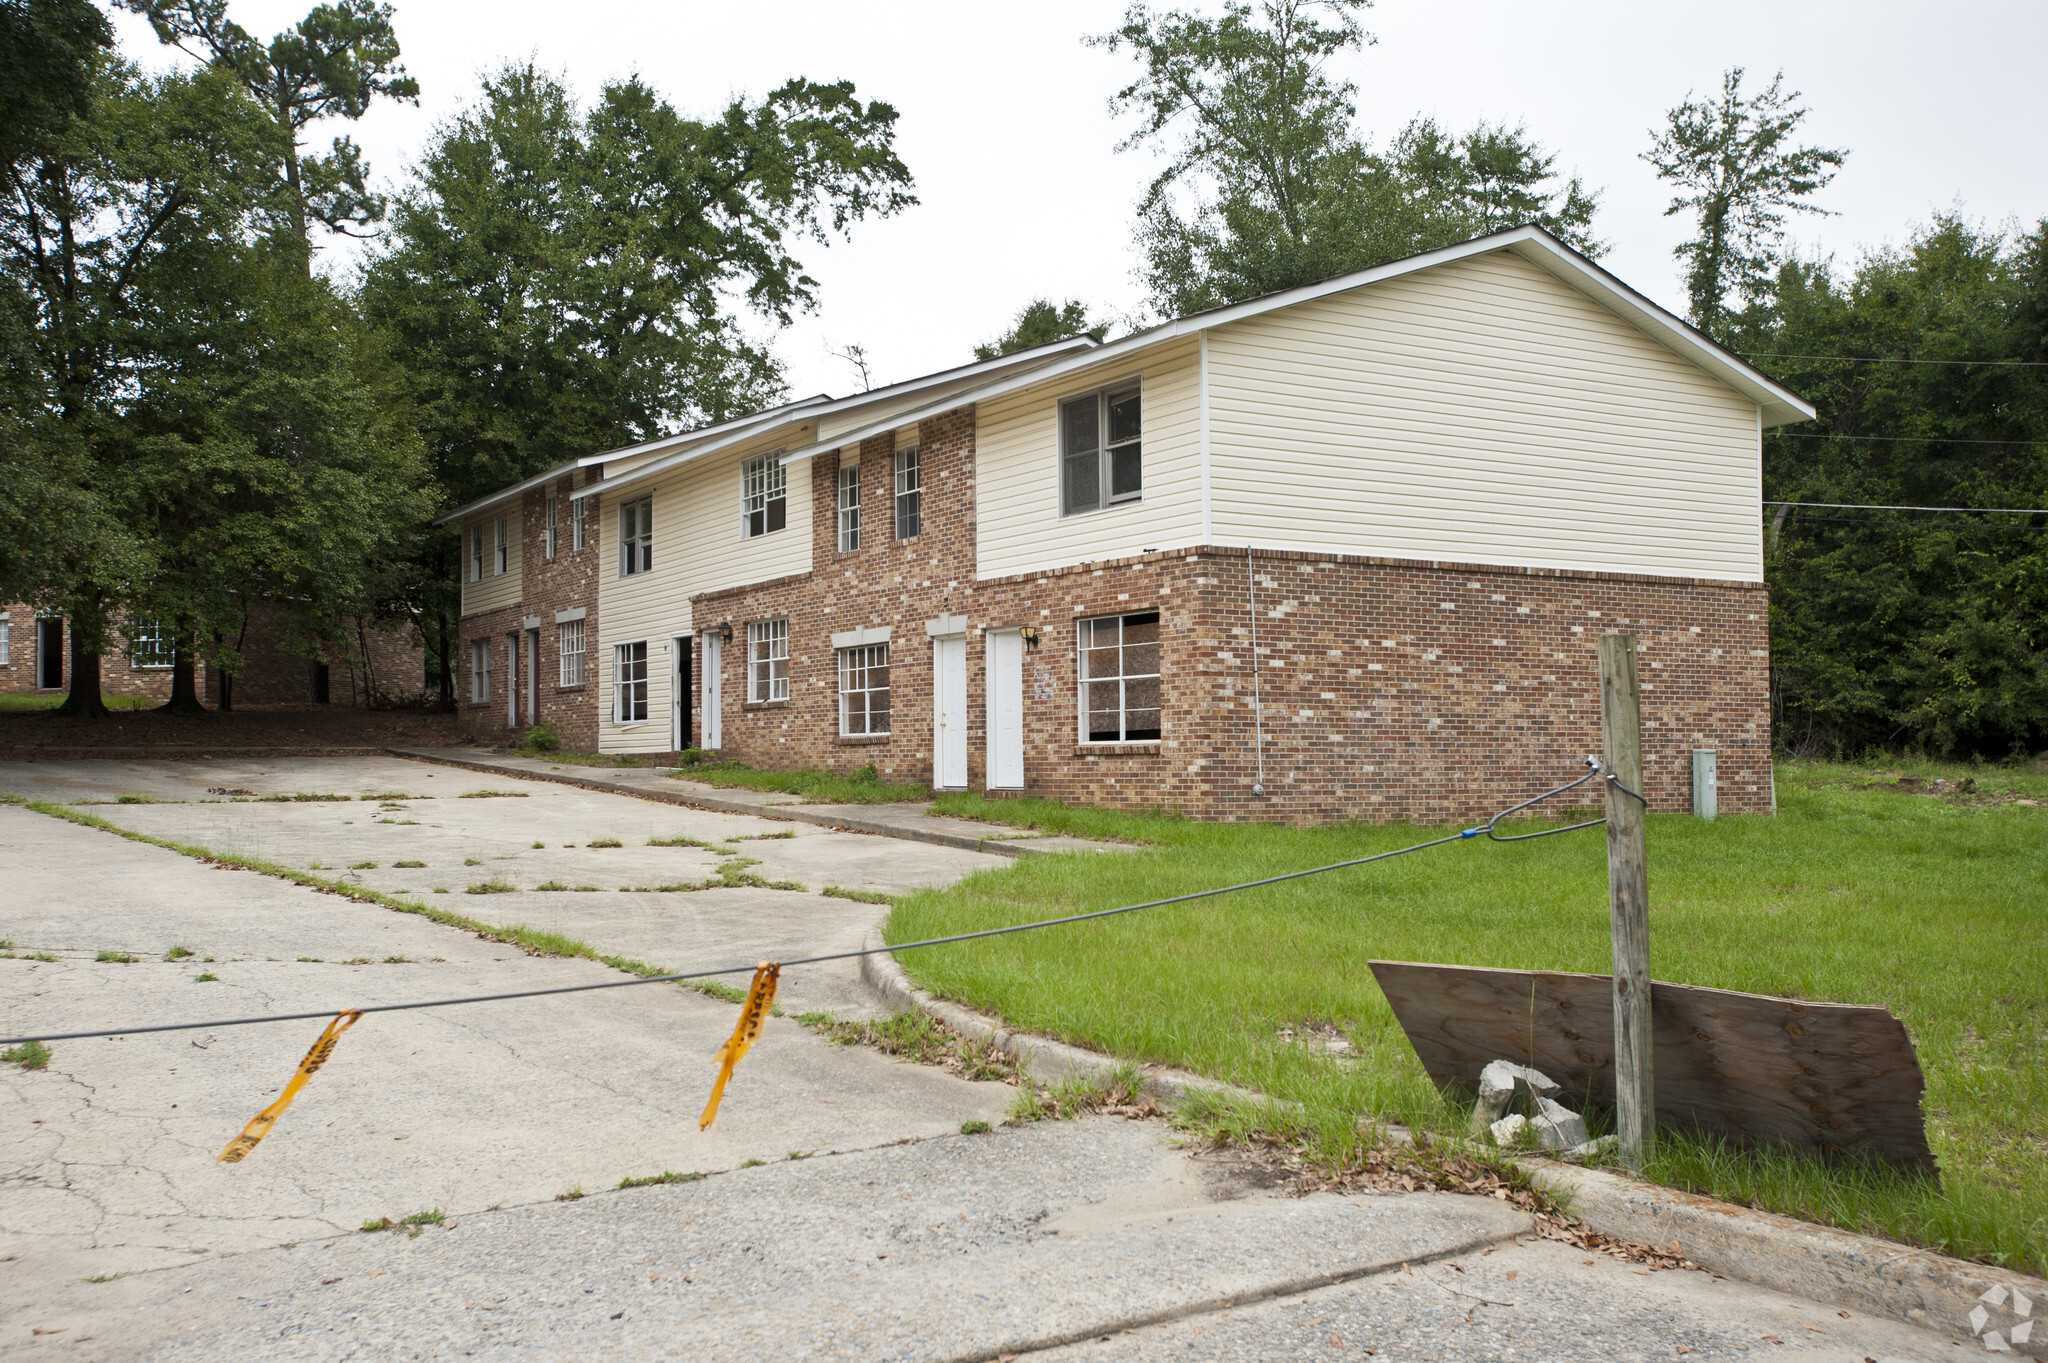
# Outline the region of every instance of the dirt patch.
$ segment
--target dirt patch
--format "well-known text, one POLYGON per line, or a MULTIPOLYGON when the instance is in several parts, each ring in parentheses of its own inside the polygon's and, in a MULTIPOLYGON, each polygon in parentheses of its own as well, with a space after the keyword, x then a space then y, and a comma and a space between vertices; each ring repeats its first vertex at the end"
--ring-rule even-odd
POLYGON ((0 752, 13 757, 68 756, 99 749, 124 757, 157 753, 167 757, 203 754, 212 749, 315 753, 340 749, 381 749, 389 747, 445 747, 462 743, 454 715, 411 711, 369 711, 344 706, 280 705, 237 708, 234 712, 172 715, 156 710, 118 711, 97 719, 76 718, 47 711, 0 712, 0 752))
POLYGON ((1862 784, 1859 789, 1945 799, 1951 802, 1976 807, 1991 807, 2009 805, 2038 807, 2041 801, 2009 791, 1993 791, 1982 789, 1974 778, 1966 777, 1956 780, 1898 775, 1881 780, 1862 784))

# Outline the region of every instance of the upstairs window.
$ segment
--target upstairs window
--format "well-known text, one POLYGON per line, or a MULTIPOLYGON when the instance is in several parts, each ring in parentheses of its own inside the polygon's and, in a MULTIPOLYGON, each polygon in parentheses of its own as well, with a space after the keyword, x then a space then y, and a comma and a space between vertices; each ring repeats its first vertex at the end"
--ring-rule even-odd
POLYGON ((652 501, 651 497, 622 504, 619 513, 620 534, 619 557, 619 576, 624 577, 651 572, 652 521, 652 501))
POLYGON ((788 620, 751 622, 748 627, 749 667, 749 701, 756 703, 789 700, 789 645, 788 620))
POLYGON ((889 644, 877 644, 839 650, 841 735, 848 737, 881 736, 890 734, 890 694, 889 644))
POLYGON ((481 581, 484 574, 485 544, 485 527, 479 524, 471 527, 471 551, 469 580, 473 582, 481 581))
POLYGON ((586 529, 586 518, 589 507, 589 499, 579 499, 572 503, 571 519, 572 525, 572 549, 581 551, 587 546, 586 529))
POLYGON ((558 547, 557 522, 558 510, 558 499, 551 494, 545 500, 543 536, 544 558, 551 559, 556 558, 558 547))
POLYGON ((785 529, 787 513, 787 475, 778 453, 748 460, 742 464, 743 500, 743 534, 747 539, 785 529))
POLYGON ((136 668, 169 668, 175 663, 175 643, 170 633, 160 621, 136 621, 128 627, 129 654, 131 665, 136 668))
POLYGON ((1079 662, 1081 731, 1084 742, 1115 743, 1158 740, 1161 736, 1160 615, 1152 612, 1079 621, 1079 662))
POLYGON ((895 517, 895 537, 900 540, 915 537, 920 532, 921 512, 921 463, 919 446, 913 445, 896 451, 894 463, 895 517))
POLYGON ((585 680, 586 636, 586 622, 580 619, 562 623, 558 628, 558 648, 560 668, 560 686, 565 687, 582 686, 585 680))
POLYGON ((1060 414, 1062 515, 1079 514, 1142 498, 1141 394, 1137 387, 1106 390, 1061 404, 1060 414))
POLYGON ((840 552, 850 552, 860 548, 860 471, 858 463, 842 464, 838 471, 838 543, 840 552))
POLYGON ((505 516, 498 516, 495 522, 494 575, 503 575, 509 570, 509 534, 508 521, 505 516))

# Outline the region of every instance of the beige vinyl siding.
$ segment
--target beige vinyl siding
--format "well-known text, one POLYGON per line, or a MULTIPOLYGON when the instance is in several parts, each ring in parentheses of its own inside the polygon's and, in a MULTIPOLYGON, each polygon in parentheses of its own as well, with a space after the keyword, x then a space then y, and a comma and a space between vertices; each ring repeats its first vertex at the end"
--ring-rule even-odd
POLYGON ((1559 280, 1509 252, 1496 252, 1218 327, 1208 338, 1214 541, 1410 558, 1761 580, 1759 413, 1754 404, 1559 280))
POLYGON ((462 592, 460 612, 464 615, 501 608, 518 602, 522 595, 522 504, 514 500, 499 511, 463 525, 459 569, 462 592), (480 581, 469 581, 472 528, 480 525, 483 529, 485 554, 483 575, 480 581), (494 576, 496 521, 501 513, 506 521, 508 542, 507 571, 494 576))
MULTIPOLYGON (((692 629, 690 598, 700 593, 809 571, 812 565, 811 464, 805 460, 787 466, 788 496, 786 529, 748 540, 742 533, 741 463, 764 452, 811 443, 811 432, 806 428, 767 435, 602 498, 604 560, 599 565, 599 645, 588 665, 597 682, 601 752, 662 752, 670 749, 673 665, 669 644, 674 634, 692 629), (643 640, 649 645, 649 720, 622 727, 612 722, 613 647, 643 640), (650 495, 653 499, 653 566, 650 572, 625 578, 618 576, 617 521, 619 504, 650 495)), ((725 704, 740 703, 729 679, 725 704)))
POLYGON ((1202 539, 1198 341, 1180 339, 1066 376, 1058 381, 994 399, 976 409, 976 575, 982 579, 1196 543, 1202 539), (1139 376, 1143 393, 1143 500, 1066 518, 1060 514, 1057 414, 1060 400, 1139 376))

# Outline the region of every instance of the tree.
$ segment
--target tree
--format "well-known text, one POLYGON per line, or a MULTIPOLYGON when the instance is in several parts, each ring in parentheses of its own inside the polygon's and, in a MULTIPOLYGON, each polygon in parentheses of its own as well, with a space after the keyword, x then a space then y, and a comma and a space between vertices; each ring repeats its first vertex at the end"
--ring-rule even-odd
POLYGON ((993 342, 979 344, 974 347, 975 359, 984 361, 1025 349, 1081 335, 1100 341, 1107 335, 1109 323, 1089 323, 1085 305, 1076 299, 1056 306, 1050 299, 1041 297, 1025 305, 1016 316, 1009 331, 993 342))
POLYGON ((89 112, 94 73, 114 41, 105 15, 89 0, 0 0, 0 166, 10 167, 39 146, 45 146, 89 112))
POLYGON ((1800 92, 1783 92, 1781 71, 1764 90, 1746 98, 1742 93, 1743 67, 1726 71, 1718 100, 1687 100, 1668 112, 1667 125, 1642 158, 1679 189, 1664 214, 1695 213, 1697 233, 1674 250, 1684 265, 1691 317, 1698 327, 1717 338, 1724 332, 1731 292, 1753 301, 1765 291, 1775 270, 1787 212, 1825 214, 1829 211, 1805 201, 1830 182, 1849 154, 1846 150, 1793 145, 1790 140, 1810 111, 1796 105, 1800 92))
MULTIPOLYGON (((1733 342, 1820 409, 1815 428, 1769 433, 1764 442, 1764 491, 1776 501, 1899 506, 2048 507, 2048 370, 2009 362, 2048 360, 2048 222, 2015 241, 1945 214, 1920 229, 1906 248, 1872 253, 1841 276, 1827 263, 1783 263, 1765 301, 1731 322, 1733 342)), ((1780 742, 1794 751, 1832 756, 1902 748, 1998 757, 2048 746, 2048 527, 2041 516, 1780 508, 1766 535, 1766 572, 1771 585, 1773 696, 1780 742)))
POLYGON ((392 6, 371 0, 346 0, 317 6, 293 28, 263 44, 227 17, 226 0, 116 0, 122 7, 147 16, 159 38, 232 75, 287 135, 277 162, 289 220, 298 237, 309 242, 313 221, 341 235, 364 236, 385 215, 386 201, 367 187, 368 168, 350 137, 336 137, 326 155, 304 153, 305 133, 310 124, 328 118, 360 119, 377 96, 417 103, 419 86, 399 62, 400 48, 391 23, 392 6))
POLYGON ((1128 48, 1145 69, 1112 100, 1113 111, 1141 118, 1120 151, 1165 141, 1173 150, 1138 205, 1145 276, 1159 310, 1177 315, 1315 281, 1524 222, 1537 222, 1590 255, 1605 249, 1589 232, 1596 199, 1575 177, 1557 186, 1556 158, 1518 128, 1481 126, 1455 138, 1427 120, 1412 121, 1381 155, 1355 130, 1355 88, 1328 75, 1329 59, 1372 43, 1357 21, 1368 0, 1227 0, 1220 19, 1176 11, 1156 15, 1134 3, 1119 30, 1087 41, 1112 52, 1128 48))
MULTIPOLYGON (((605 85, 593 108, 579 111, 560 82, 529 63, 508 65, 485 80, 478 101, 441 126, 393 216, 388 248, 366 268, 359 299, 417 411, 433 474, 456 505, 567 460, 758 409, 781 391, 775 359, 746 333, 734 306, 773 326, 814 304, 815 285, 793 252, 797 238, 826 243, 864 217, 891 215, 912 204, 909 172, 894 152, 896 110, 857 98, 852 85, 793 79, 759 101, 736 99, 704 121, 682 116, 637 76, 605 85)), ((447 591, 434 587, 433 638, 453 638, 447 591)), ((436 541, 434 582, 453 582, 452 540, 436 541)))

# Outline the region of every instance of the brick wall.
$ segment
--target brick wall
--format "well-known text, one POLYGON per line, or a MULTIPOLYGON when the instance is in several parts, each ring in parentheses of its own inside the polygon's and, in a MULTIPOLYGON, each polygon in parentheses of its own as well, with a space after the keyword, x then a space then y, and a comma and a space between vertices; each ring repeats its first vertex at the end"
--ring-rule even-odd
MULTIPOLYGON (((72 673, 68 622, 62 629, 63 687, 48 691, 38 686, 38 624, 34 608, 19 602, 0 604, 8 616, 8 661, 0 664, 0 693, 60 695, 69 689, 72 673)), ((168 701, 171 687, 170 667, 138 668, 131 663, 117 636, 100 660, 102 694, 142 697, 168 701)), ((208 671, 202 662, 197 678, 203 686, 208 671)))
POLYGON ((814 458, 814 573, 696 598, 699 629, 729 622, 734 638, 724 651, 724 754, 755 765, 850 770, 872 763, 885 776, 931 780, 933 759, 933 650, 923 622, 945 613, 968 617, 969 788, 985 786, 985 629, 1030 625, 1042 633, 1024 660, 1026 792, 1091 804, 1173 808, 1208 818, 1466 820, 1579 774, 1578 760, 1599 748, 1597 636, 1627 630, 1642 638, 1647 796, 1661 810, 1690 807, 1690 748, 1718 748, 1722 809, 1732 813, 1770 808, 1766 591, 1755 585, 1257 551, 1248 562, 1258 579, 1259 688, 1265 740, 1259 744, 1252 697, 1246 551, 1201 547, 979 583, 973 580, 972 414, 962 410, 920 427, 925 503, 921 534, 905 542, 891 536, 891 437, 862 446, 863 546, 839 552, 835 460, 814 458), (1159 742, 1106 748, 1079 742, 1075 620, 1152 609, 1161 613, 1164 714, 1159 742), (833 632, 883 624, 891 628, 893 734, 881 741, 840 738, 833 632), (790 620, 791 699, 763 706, 746 700, 746 624, 776 617, 790 620), (1265 794, 1254 795, 1263 746, 1265 794))
MULTIPOLYGON (((601 553, 599 496, 587 499, 585 546, 574 549, 570 495, 578 483, 565 476, 547 487, 530 491, 521 498, 521 599, 515 604, 462 617, 459 627, 457 702, 459 727, 468 736, 486 742, 506 741, 513 733, 507 695, 509 635, 521 633, 526 620, 538 617, 538 663, 530 693, 525 674, 532 659, 531 640, 521 640, 526 651, 520 659, 520 731, 537 721, 551 725, 564 747, 594 751, 598 740, 597 660, 600 646, 597 576, 601 553), (580 685, 562 686, 559 611, 585 608, 586 680, 580 685), (490 698, 483 702, 471 701, 472 642, 485 639, 492 650, 490 698), (558 550, 553 560, 545 555, 546 499, 551 494, 557 499, 558 550), (537 714, 528 712, 529 693, 537 714)), ((596 470, 589 470, 584 481, 595 481, 596 470)))

